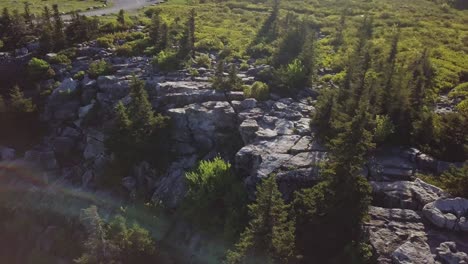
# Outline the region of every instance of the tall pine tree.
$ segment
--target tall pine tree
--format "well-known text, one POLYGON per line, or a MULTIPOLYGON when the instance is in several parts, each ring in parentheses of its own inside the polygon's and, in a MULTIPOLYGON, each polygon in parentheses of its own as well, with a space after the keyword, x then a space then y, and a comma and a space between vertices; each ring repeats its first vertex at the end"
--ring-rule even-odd
POLYGON ((275 263, 282 264, 291 263, 295 257, 295 230, 294 223, 289 215, 290 206, 285 204, 281 194, 278 189, 275 176, 270 176, 262 181, 262 183, 258 185, 256 202, 248 206, 249 212, 251 219, 248 226, 242 234, 239 241, 235 246, 235 251, 229 251, 227 255, 226 264, 257 263, 275 263))

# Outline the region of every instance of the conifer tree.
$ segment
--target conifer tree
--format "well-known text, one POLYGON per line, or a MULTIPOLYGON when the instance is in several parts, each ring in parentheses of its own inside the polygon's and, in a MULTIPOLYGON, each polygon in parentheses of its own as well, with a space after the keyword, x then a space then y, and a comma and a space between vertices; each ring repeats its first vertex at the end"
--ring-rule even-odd
POLYGON ((396 68, 396 59, 398 52, 398 45, 400 37, 400 32, 398 28, 398 32, 393 36, 390 52, 386 62, 388 67, 385 67, 385 74, 384 83, 381 101, 382 103, 382 109, 384 113, 391 113, 392 105, 394 101, 394 92, 393 88, 394 76, 396 68))
POLYGON ((196 16, 195 9, 191 9, 189 15, 188 25, 189 39, 188 41, 189 49, 191 53, 191 57, 194 58, 195 56, 195 43, 196 41, 195 36, 195 32, 196 28, 195 23, 196 16))
POLYGON ((284 264, 293 261, 295 254, 295 230, 294 223, 290 218, 289 214, 290 206, 285 204, 281 194, 278 189, 275 176, 270 176, 262 181, 257 190, 256 197, 256 202, 248 206, 249 212, 251 219, 247 227, 241 236, 233 251, 229 251, 225 262, 226 264, 249 263, 273 263, 284 264))
POLYGON ((6 47, 10 44, 9 40, 12 33, 12 18, 10 14, 9 10, 6 6, 4 9, 3 7, 0 23, 0 37, 4 42, 6 47))
POLYGON ((126 28, 125 11, 122 9, 120 9, 118 14, 117 17, 117 22, 123 30, 124 29, 126 28))
POLYGON ((215 73, 213 78, 212 81, 212 87, 217 90, 221 90, 226 88, 224 88, 225 84, 225 79, 226 79, 224 75, 225 62, 223 60, 219 60, 216 65, 215 73))
POLYGON ((149 28, 149 35, 153 43, 159 51, 161 40, 161 31, 162 23, 160 15, 160 9, 157 9, 153 14, 151 21, 151 24, 149 28))
POLYGON ((11 33, 10 31, 9 42, 9 47, 13 48, 22 47, 26 42, 25 36, 27 35, 27 31, 28 31, 24 18, 18 11, 19 10, 14 10, 13 13, 12 18, 12 22, 10 27, 11 33))
POLYGON ((28 2, 24 2, 24 13, 23 15, 26 23, 29 27, 30 31, 31 30, 34 28, 33 17, 30 11, 30 7, 29 9, 30 3, 28 2))
POLYGON ((64 30, 64 24, 60 13, 57 4, 55 4, 51 7, 53 7, 53 18, 54 24, 53 33, 54 49, 56 50, 60 50, 64 48, 66 44, 64 30))
POLYGON ((234 63, 232 63, 230 69, 226 86, 226 90, 229 91, 235 90, 240 88, 239 87, 242 85, 242 80, 239 76, 238 78, 238 71, 237 67, 234 63))
POLYGON ((34 112, 36 110, 36 106, 33 103, 31 99, 27 98, 25 98, 24 93, 20 90, 19 86, 15 85, 10 92, 10 108, 9 108, 11 112, 24 113, 34 112))

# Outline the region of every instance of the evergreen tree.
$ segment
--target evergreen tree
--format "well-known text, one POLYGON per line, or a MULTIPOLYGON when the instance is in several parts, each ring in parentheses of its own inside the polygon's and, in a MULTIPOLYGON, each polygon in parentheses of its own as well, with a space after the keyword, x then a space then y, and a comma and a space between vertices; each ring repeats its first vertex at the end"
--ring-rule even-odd
POLYGON ((227 82, 226 86, 225 86, 227 91, 238 90, 242 84, 242 80, 239 76, 238 78, 238 71, 237 67, 234 63, 232 64, 231 64, 227 82))
POLYGON ((295 233, 294 221, 291 220, 289 214, 290 206, 285 204, 281 194, 278 189, 275 176, 270 176, 262 181, 257 190, 256 197, 256 202, 248 206, 249 212, 251 219, 246 229, 241 235, 239 241, 235 246, 235 250, 227 252, 227 257, 225 263, 229 264, 246 263, 282 263, 280 264, 290 263, 294 260, 295 252, 295 233))
POLYGON ((149 232, 145 229, 136 224, 129 227, 125 218, 121 216, 117 216, 107 225, 102 219, 98 213, 96 206, 92 206, 86 209, 83 209, 80 215, 80 219, 87 231, 87 238, 84 244, 84 252, 75 262, 81 264, 114 263, 130 264, 131 263, 151 263, 159 260, 155 250, 154 242, 149 232))
POLYGON ((335 137, 337 132, 335 128, 339 113, 338 106, 336 98, 338 93, 334 90, 323 90, 318 98, 316 106, 316 111, 313 118, 313 123, 317 130, 317 134, 319 138, 326 142, 335 137))
POLYGON ((398 45, 400 37, 400 31, 398 28, 398 32, 393 36, 390 52, 386 62, 388 67, 385 67, 385 73, 383 91, 381 100, 382 104, 381 108, 384 113, 391 113, 392 105, 394 101, 394 93, 395 93, 393 84, 394 80, 394 76, 396 68, 396 59, 398 52, 398 45))
POLYGON ((195 29, 196 31, 195 22, 196 16, 195 9, 191 9, 190 14, 189 12, 188 28, 188 32, 189 32, 188 36, 189 40, 188 41, 189 49, 191 53, 191 57, 194 58, 195 56, 195 44, 196 40, 195 37, 195 29))
POLYGON ((51 7, 53 7, 53 19, 54 23, 53 34, 54 49, 56 50, 60 50, 64 48, 66 44, 64 30, 64 24, 60 13, 57 4, 55 4, 51 7))
POLYGON ((185 29, 183 36, 180 41, 180 44, 179 57, 183 59, 189 56, 193 58, 195 57, 195 18, 196 14, 194 9, 191 9, 187 23, 185 29))
POLYGON ((76 43, 90 40, 90 39, 96 35, 98 28, 98 20, 94 19, 87 18, 86 16, 83 16, 76 12, 71 14, 71 20, 67 27, 66 26, 65 32, 67 39, 68 43, 76 43))
POLYGON ((169 43, 169 38, 168 33, 169 35, 169 29, 167 23, 163 23, 161 26, 160 35, 160 41, 159 46, 160 50, 164 50, 171 45, 169 43))
POLYGON ((130 87, 130 94, 131 100, 126 108, 121 102, 116 107, 116 115, 115 124, 110 136, 106 142, 106 146, 121 159, 128 162, 144 159, 152 155, 152 150, 157 149, 165 142, 159 138, 159 134, 167 125, 168 118, 159 114, 155 114, 153 110, 146 91, 144 82, 133 77, 130 87))
POLYGON ((121 29, 125 29, 126 28, 125 11, 122 9, 120 9, 118 14, 117 17, 117 23, 120 25, 121 29))
POLYGON ((29 27, 30 31, 31 30, 34 28, 33 17, 30 11, 30 7, 29 9, 30 3, 28 2, 24 2, 24 13, 23 15, 26 23, 29 27))
POLYGON ((10 92, 10 105, 9 109, 11 112, 24 113, 34 112, 36 109, 36 107, 33 103, 31 99, 25 98, 24 94, 20 89, 18 85, 14 86, 10 92))
POLYGON ((161 36, 162 21, 160 15, 161 10, 157 9, 153 14, 151 21, 151 23, 149 29, 149 35, 151 39, 157 50, 160 50, 161 36))
POLYGON ((8 7, 4 7, 2 13, 0 23, 0 39, 2 39, 5 45, 5 47, 9 48, 10 42, 9 40, 12 34, 12 20, 8 7))
POLYGON ((371 188, 368 182, 360 174, 368 152, 374 147, 371 122, 372 118, 368 112, 368 102, 366 97, 361 102, 352 119, 343 125, 343 130, 331 142, 330 161, 320 170, 324 181, 313 187, 297 192, 294 202, 295 211, 297 216, 297 234, 298 248, 304 257, 304 263, 315 261, 330 263, 347 263, 354 259, 359 259, 358 264, 369 260, 370 251, 364 240, 364 235, 361 229, 362 223, 370 203, 371 188), (343 216, 346 216, 346 221, 343 221, 343 216))
POLYGON ((19 10, 14 10, 12 15, 11 32, 9 38, 9 47, 14 48, 21 47, 25 45, 26 43, 26 38, 25 38, 28 32, 27 26, 25 22, 24 17, 17 11, 19 10))
POLYGON ((313 31, 308 31, 303 45, 301 54, 299 56, 300 60, 301 60, 304 66, 305 73, 307 77, 306 84, 311 84, 313 79, 315 76, 317 55, 316 54, 316 49, 315 44, 316 46, 315 37, 315 32, 313 31))
POLYGON ((87 238, 84 244, 85 253, 79 258, 74 262, 81 264, 106 263, 114 263, 113 260, 117 254, 118 250, 117 246, 112 244, 106 237, 106 232, 104 222, 99 215, 96 206, 92 206, 81 211, 80 218, 81 222, 85 225, 87 232, 87 238))
POLYGON ((225 89, 225 81, 226 77, 224 75, 225 62, 223 60, 219 60, 216 65, 215 73, 213 78, 212 81, 212 87, 216 90, 221 90, 225 89))
POLYGON ((48 6, 46 5, 43 10, 42 17, 42 28, 46 28, 50 30, 52 30, 53 26, 52 27, 51 16, 50 11, 48 6))

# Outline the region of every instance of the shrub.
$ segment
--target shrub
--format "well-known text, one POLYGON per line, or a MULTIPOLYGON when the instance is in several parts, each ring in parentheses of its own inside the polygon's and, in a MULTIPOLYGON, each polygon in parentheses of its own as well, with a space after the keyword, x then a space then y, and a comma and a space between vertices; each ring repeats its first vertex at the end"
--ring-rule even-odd
POLYGON ((118 46, 115 51, 118 56, 128 57, 133 55, 134 54, 132 45, 127 44, 123 44, 125 45, 118 46))
POLYGON ((10 95, 10 102, 9 109, 11 112, 22 113, 28 113, 36 111, 36 107, 33 103, 31 99, 25 98, 23 93, 18 86, 16 86, 11 90, 10 95))
POLYGON ((456 97, 467 98, 468 96, 468 82, 464 82, 466 83, 462 83, 457 86, 450 92, 449 96, 452 97, 456 97))
POLYGON ((114 39, 108 36, 106 37, 101 37, 96 40, 99 47, 105 48, 109 48, 113 47, 113 45, 114 39))
POLYGON ((281 92, 286 93, 290 93, 294 91, 302 88, 305 86, 307 78, 305 69, 301 61, 296 59, 289 64, 281 67, 275 71, 276 75, 275 77, 274 84, 281 92))
POLYGON ((47 79, 52 78, 55 74, 55 73, 51 68, 49 63, 41 59, 36 58, 32 58, 28 64, 27 66, 27 70, 28 74, 32 79, 36 80, 47 79))
POLYGON ((210 57, 206 54, 202 54, 202 55, 196 57, 195 59, 195 63, 198 67, 202 67, 209 68, 211 67, 211 61, 210 57))
POLYGON ((200 75, 197 69, 191 68, 190 67, 189 72, 192 77, 198 77, 200 75))
POLYGON ((63 55, 69 58, 70 59, 75 58, 77 55, 77 48, 73 47, 74 48, 70 48, 62 50, 59 53, 58 51, 58 55, 63 55))
POLYGON ((231 171, 231 164, 223 160, 219 157, 215 157, 212 161, 201 161, 193 171, 186 174, 186 178, 188 186, 188 191, 186 200, 184 204, 186 216, 195 221, 195 223, 207 229, 214 230, 218 229, 230 232, 238 229, 244 213, 243 211, 246 201, 246 195, 242 183, 231 171))
POLYGON ((84 71, 80 71, 76 73, 73 77, 73 79, 77 80, 81 80, 80 81, 84 79, 85 73, 84 71))
POLYGON ((249 64, 248 64, 244 62, 242 64, 241 62, 239 69, 242 71, 247 71, 249 68, 249 64))
POLYGON ((113 33, 117 31, 118 30, 117 25, 118 24, 114 21, 109 21, 109 22, 105 24, 100 28, 102 32, 109 33, 113 33))
POLYGON ((443 188, 451 194, 455 196, 461 197, 468 198, 468 165, 465 164, 462 168, 451 167, 448 171, 444 172, 441 176, 441 180, 443 188))
POLYGON ((244 86, 244 95, 249 98, 254 98, 260 101, 267 100, 269 96, 269 89, 268 85, 262 82, 261 82, 256 81, 252 86, 244 86))
POLYGON ((221 50, 225 47, 224 46, 223 42, 219 39, 215 37, 213 38, 207 37, 202 39, 196 43, 196 48, 197 50, 208 51, 214 51, 221 50))
POLYGON ((177 57, 177 53, 169 51, 161 51, 153 60, 153 65, 157 66, 159 70, 164 71, 173 71, 178 69, 179 67, 179 61, 177 57))
POLYGON ((112 74, 113 72, 113 70, 112 65, 104 60, 100 60, 92 63, 89 65, 88 75, 89 73, 90 78, 96 78, 99 76, 112 74))
POLYGON ((389 117, 385 115, 384 116, 380 115, 376 115, 376 126, 374 132, 374 141, 377 143, 383 143, 388 137, 394 133, 395 129, 395 128, 389 117))
POLYGON ((71 61, 66 55, 62 54, 58 54, 58 55, 53 57, 50 59, 50 63, 57 64, 63 64, 67 65, 71 64, 71 61))

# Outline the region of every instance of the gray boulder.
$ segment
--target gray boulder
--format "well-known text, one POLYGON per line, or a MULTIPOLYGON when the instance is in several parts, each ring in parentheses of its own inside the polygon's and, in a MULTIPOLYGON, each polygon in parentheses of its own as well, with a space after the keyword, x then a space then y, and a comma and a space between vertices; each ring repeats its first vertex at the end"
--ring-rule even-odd
POLYGON ((90 130, 88 133, 86 141, 86 146, 83 155, 83 157, 87 160, 95 159, 97 157, 105 154, 104 138, 104 134, 102 132, 95 130, 90 130))
POLYGON ((49 99, 53 105, 54 104, 62 103, 75 97, 78 91, 78 81, 74 80, 71 78, 67 78, 63 80, 63 81, 52 93, 49 98, 49 99))
POLYGON ((382 182, 372 181, 370 182, 373 190, 373 204, 389 208, 397 208, 417 210, 421 210, 423 206, 444 196, 445 194, 442 189, 426 183, 419 179, 417 179, 413 182, 409 181, 382 182))
POLYGON ((440 244, 440 246, 436 248, 437 258, 442 264, 467 264, 468 262, 468 257, 467 253, 459 251, 455 242, 451 241, 447 241, 449 242, 444 242, 440 244))
POLYGON ((242 122, 239 127, 239 132, 241 136, 244 143, 244 144, 248 144, 252 142, 255 139, 256 135, 255 133, 259 130, 259 126, 256 120, 252 119, 247 119, 242 122))
POLYGON ((468 199, 460 198, 456 198, 452 199, 439 199, 433 202, 426 204, 423 209, 423 214, 431 223, 440 228, 457 231, 468 232, 468 225, 467 216, 466 212, 468 212, 468 199))
POLYGON ((423 238, 416 236, 412 236, 403 244, 395 250, 392 254, 392 259, 395 264, 412 264, 416 263, 427 264, 434 264, 435 262, 432 256, 429 246, 423 238))
POLYGON ((189 156, 181 159, 175 162, 170 165, 167 171, 160 179, 156 184, 156 188, 154 192, 152 197, 152 201, 156 204, 162 204, 168 208, 176 208, 180 203, 185 196, 187 189, 185 177, 185 173, 195 165, 197 161, 197 156, 189 156))
POLYGON ((371 206, 369 209, 369 218, 364 225, 369 234, 369 241, 376 253, 377 257, 377 263, 382 264, 394 264, 392 255, 396 250, 408 240, 411 236, 426 239, 426 233, 422 218, 418 213, 412 210, 404 209, 394 209, 377 207, 371 206))
POLYGON ((97 80, 98 94, 98 99, 103 102, 108 103, 112 103, 128 95, 129 91, 129 83, 125 80, 121 80, 115 76, 99 76, 97 80))

